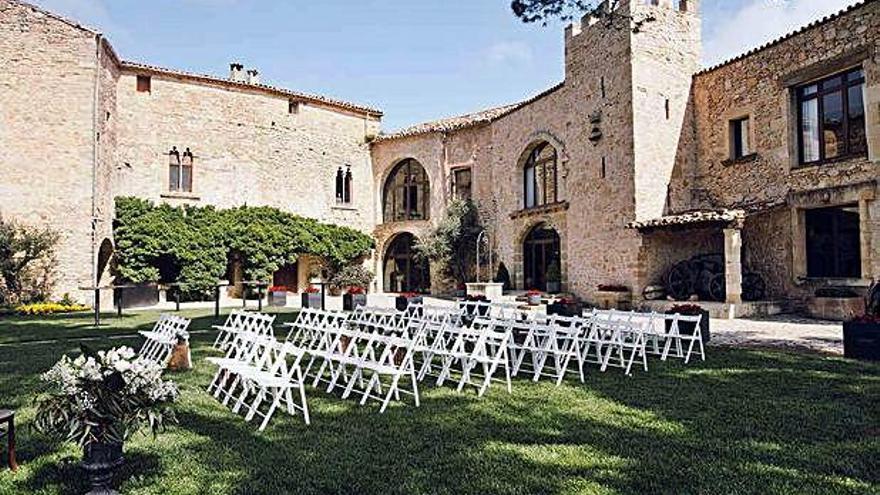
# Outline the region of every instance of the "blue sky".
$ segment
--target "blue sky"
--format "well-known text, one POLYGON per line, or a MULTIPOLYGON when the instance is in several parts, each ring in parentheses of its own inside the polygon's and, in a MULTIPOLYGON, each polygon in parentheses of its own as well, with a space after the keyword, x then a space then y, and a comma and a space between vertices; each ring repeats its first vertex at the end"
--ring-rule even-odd
MULTIPOLYGON (((562 24, 524 25, 511 14, 508 0, 46 0, 31 0, 42 7, 73 18, 106 33, 123 59, 196 72, 225 76, 233 59, 260 70, 266 83, 376 106, 385 111, 383 128, 390 130, 423 121, 519 101, 563 80, 562 24)), ((717 62, 853 3, 857 0, 703 0, 705 64, 717 62)))

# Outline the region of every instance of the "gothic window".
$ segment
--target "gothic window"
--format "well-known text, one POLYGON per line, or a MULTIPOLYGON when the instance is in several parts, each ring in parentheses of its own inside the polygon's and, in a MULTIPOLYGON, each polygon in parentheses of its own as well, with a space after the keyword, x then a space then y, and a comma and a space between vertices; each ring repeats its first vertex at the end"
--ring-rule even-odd
POLYGON ((858 156, 864 156, 867 152, 866 125, 864 101, 864 71, 859 68, 800 87, 796 89, 798 120, 799 162, 803 165, 811 165, 858 156))
POLYGON ((342 204, 348 204, 352 202, 351 191, 352 174, 350 166, 347 166, 344 172, 342 167, 339 167, 336 174, 336 202, 342 204))
POLYGON ((524 179, 524 208, 532 208, 558 202, 557 155, 555 148, 547 142, 542 142, 530 151, 525 163, 523 175, 524 179))
POLYGON ((425 220, 429 218, 430 186, 428 176, 421 164, 413 159, 406 159, 395 166, 385 183, 383 191, 383 217, 385 222, 390 222, 412 220, 425 220))
POLYGON ((181 165, 180 191, 191 193, 193 189, 192 185, 193 183, 193 155, 190 149, 188 147, 183 154, 181 165))
POLYGON ((181 164, 180 154, 176 147, 172 147, 171 151, 168 153, 169 159, 169 191, 175 192, 180 190, 181 164))

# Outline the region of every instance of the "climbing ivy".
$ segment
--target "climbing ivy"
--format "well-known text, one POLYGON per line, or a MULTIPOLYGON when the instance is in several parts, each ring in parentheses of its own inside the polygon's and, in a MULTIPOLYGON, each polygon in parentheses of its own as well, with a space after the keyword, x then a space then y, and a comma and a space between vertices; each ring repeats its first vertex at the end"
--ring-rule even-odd
POLYGON ((270 207, 239 207, 225 210, 211 207, 156 205, 149 201, 131 197, 118 197, 116 201, 116 220, 114 226, 116 245, 115 269, 120 281, 136 283, 155 282, 186 284, 184 291, 190 298, 208 293, 217 281, 225 276, 231 258, 240 260, 246 279, 268 281, 275 271, 296 261, 299 255, 308 254, 323 257, 330 271, 334 272, 368 255, 374 244, 372 237, 350 228, 321 223, 313 219, 305 218, 270 207))

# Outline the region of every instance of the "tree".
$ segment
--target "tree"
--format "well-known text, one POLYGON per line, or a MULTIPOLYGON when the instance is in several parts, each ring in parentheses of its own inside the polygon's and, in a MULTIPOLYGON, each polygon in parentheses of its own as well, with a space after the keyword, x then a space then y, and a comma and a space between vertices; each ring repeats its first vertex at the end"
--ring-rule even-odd
POLYGON ((576 19, 585 14, 589 14, 599 20, 604 27, 617 29, 629 28, 637 33, 645 23, 653 21, 655 17, 649 16, 641 16, 637 18, 618 9, 621 0, 608 0, 604 2, 597 0, 512 0, 511 5, 514 14, 524 22, 529 23, 540 22, 545 26, 552 18, 567 22, 576 19))
POLYGON ((22 225, 10 221, 6 221, 0 216, 0 285, 0 304, 19 304, 47 298, 51 289, 51 275, 55 246, 59 238, 58 234, 47 228, 40 228, 22 225))
POLYGON ((419 240, 415 247, 417 254, 425 259, 440 265, 446 274, 452 277, 459 283, 465 283, 469 281, 470 268, 475 257, 476 240, 482 230, 478 212, 473 202, 469 200, 455 200, 450 203, 444 216, 435 231, 419 240))

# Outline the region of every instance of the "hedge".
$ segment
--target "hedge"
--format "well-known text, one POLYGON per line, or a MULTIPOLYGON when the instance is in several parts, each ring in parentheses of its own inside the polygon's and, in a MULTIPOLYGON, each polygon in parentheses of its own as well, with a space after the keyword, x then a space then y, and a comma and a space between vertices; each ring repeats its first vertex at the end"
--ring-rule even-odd
POLYGON ((325 258, 332 273, 368 255, 375 244, 371 237, 351 228, 322 223, 269 207, 240 207, 229 209, 219 209, 211 207, 156 205, 150 201, 132 197, 117 197, 116 202, 116 219, 113 227, 116 244, 115 270, 119 281, 133 283, 157 282, 185 284, 184 293, 191 297, 211 292, 217 280, 225 276, 231 257, 241 259, 245 279, 267 281, 277 269, 295 262, 300 255, 309 254, 325 258))

